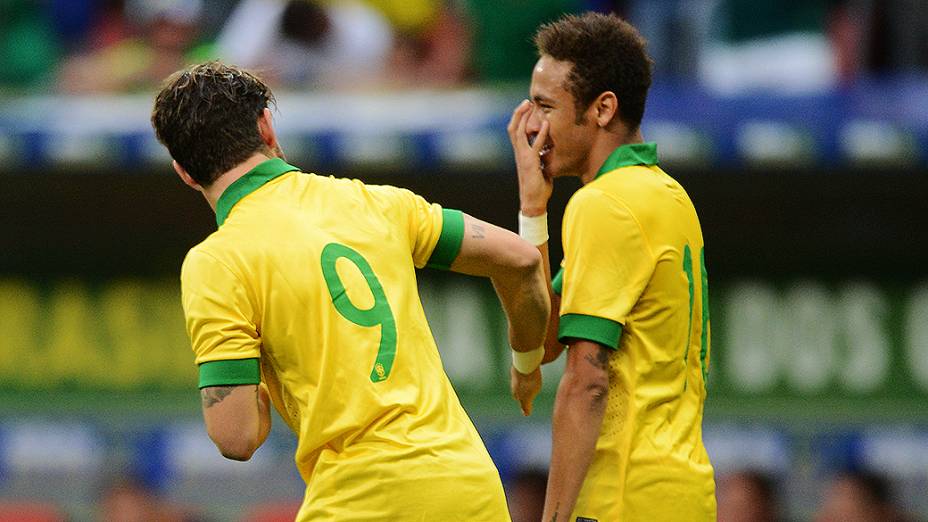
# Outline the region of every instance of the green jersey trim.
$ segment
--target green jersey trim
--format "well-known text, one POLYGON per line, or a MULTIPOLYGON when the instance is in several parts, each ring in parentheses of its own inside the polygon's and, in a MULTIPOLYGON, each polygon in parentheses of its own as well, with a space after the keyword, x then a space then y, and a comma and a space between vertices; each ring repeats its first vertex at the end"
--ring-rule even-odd
POLYGON ((451 265, 458 255, 462 245, 464 233, 464 227, 463 214, 460 210, 446 209, 442 209, 443 222, 442 229, 439 239, 426 265, 427 267, 444 270, 449 270, 451 265))
POLYGON ((613 349, 617 349, 622 330, 622 323, 599 317, 580 314, 565 314, 560 317, 558 336, 559 343, 567 344, 567 339, 572 338, 593 341, 613 349))
POLYGON ((212 361, 199 364, 199 388, 214 386, 260 384, 260 366, 258 357, 248 359, 212 361))
POLYGON ((273 158, 259 164, 227 187, 216 202, 216 214, 217 226, 221 226, 236 203, 268 182, 288 172, 300 170, 298 168, 288 164, 280 158, 273 158))
POLYGON ((560 295, 562 294, 564 271, 562 266, 553 278, 551 282, 552 288, 555 294, 560 295))
POLYGON ((648 166, 657 164, 657 145, 653 142, 648 142, 644 143, 638 143, 621 145, 614 150, 606 160, 597 173, 596 178, 604 174, 622 167, 635 166, 648 166))

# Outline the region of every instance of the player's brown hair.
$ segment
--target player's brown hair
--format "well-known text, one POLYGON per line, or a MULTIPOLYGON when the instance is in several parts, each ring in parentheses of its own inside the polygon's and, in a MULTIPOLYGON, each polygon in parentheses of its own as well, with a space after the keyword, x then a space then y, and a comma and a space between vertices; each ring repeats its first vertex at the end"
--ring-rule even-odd
POLYGON ((165 80, 162 89, 155 99, 151 120, 158 140, 166 146, 171 155, 198 184, 208 186, 221 174, 239 164, 257 152, 271 152, 260 137, 257 122, 264 109, 275 102, 269 87, 257 76, 245 70, 216 61, 191 66, 176 72, 165 80))
POLYGON ((648 89, 651 84, 652 61, 645 51, 646 41, 632 25, 613 14, 590 13, 579 15, 566 15, 558 20, 541 26, 534 37, 535 45, 540 55, 547 55, 557 60, 570 62, 572 66, 565 88, 573 95, 578 113, 578 124, 582 119, 582 114, 599 95, 609 90, 617 96, 619 118, 632 130, 637 130, 643 117, 648 89))

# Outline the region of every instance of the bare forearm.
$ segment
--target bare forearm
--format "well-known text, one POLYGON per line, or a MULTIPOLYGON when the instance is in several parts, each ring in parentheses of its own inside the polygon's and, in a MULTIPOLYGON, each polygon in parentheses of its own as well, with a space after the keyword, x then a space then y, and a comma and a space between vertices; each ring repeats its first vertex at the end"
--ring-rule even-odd
POLYGON ((545 348, 545 355, 541 363, 545 364, 556 360, 563 350, 564 346, 558 339, 560 296, 554 292, 551 282, 552 278, 551 273, 551 267, 548 246, 548 242, 536 246, 542 257, 542 266, 544 270, 545 285, 547 289, 551 305, 550 310, 544 344, 545 348))
POLYGON ((530 351, 536 349, 543 344, 546 333, 545 326, 548 320, 550 311, 550 302, 547 294, 543 268, 539 263, 523 272, 507 274, 490 278, 499 297, 509 324, 509 338, 512 348, 517 351, 530 351))
POLYGON ((499 297, 510 326, 510 343, 516 351, 530 351, 539 348, 543 343, 550 305, 541 258, 535 248, 510 231, 495 226, 465 215, 464 220, 466 233, 459 254, 450 267, 452 271, 490 278, 499 297))
POLYGON ((557 392, 552 422, 553 447, 543 521, 547 522, 567 520, 573 510, 582 485, 594 456, 596 443, 604 415, 608 385, 596 380, 582 379, 566 371, 557 392))

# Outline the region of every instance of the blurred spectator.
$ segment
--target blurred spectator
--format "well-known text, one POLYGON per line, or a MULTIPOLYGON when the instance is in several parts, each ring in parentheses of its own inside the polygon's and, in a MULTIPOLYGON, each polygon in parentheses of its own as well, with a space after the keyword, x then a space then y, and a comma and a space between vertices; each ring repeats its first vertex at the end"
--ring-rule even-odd
POLYGON ((140 481, 130 478, 119 478, 107 485, 102 492, 99 507, 99 521, 104 522, 195 522, 204 520, 199 516, 187 510, 166 502, 140 481))
POLYGON ((225 60, 243 67, 259 70, 270 82, 278 82, 291 87, 337 87, 367 85, 383 81, 385 66, 393 41, 392 31, 386 19, 378 12, 358 1, 348 0, 324 4, 308 0, 243 0, 232 13, 217 40, 217 52, 225 60))
POLYGON ((704 52, 710 33, 712 17, 719 0, 638 0, 629 2, 627 17, 630 23, 636 26, 648 42, 647 49, 649 54, 654 61, 654 80, 679 79, 690 80, 698 75, 700 55, 704 52))
POLYGON ((542 519, 547 483, 547 471, 540 469, 526 469, 517 473, 513 478, 507 488, 507 496, 512 522, 537 522, 542 519))
POLYGON ((552 21, 566 13, 579 12, 581 5, 579 0, 463 0, 467 15, 473 28, 473 63, 476 80, 486 84, 493 84, 503 82, 527 82, 538 58, 531 40, 539 25, 552 21))
POLYGON ((79 49, 87 39, 98 12, 104 10, 107 4, 113 3, 100 0, 46 0, 53 28, 56 34, 64 52, 69 53, 79 49))
POLYGON ((100 518, 101 522, 141 522, 149 520, 155 520, 158 514, 157 498, 137 481, 125 479, 116 481, 105 488, 101 496, 100 509, 101 509, 100 518))
POLYGON ((128 91, 154 88, 167 76, 187 63, 207 60, 211 54, 208 46, 198 46, 199 26, 203 6, 201 0, 128 0, 125 6, 125 20, 117 18, 115 11, 106 12, 103 24, 113 41, 100 41, 100 46, 68 58, 59 75, 59 91, 71 93, 128 91), (121 38, 123 22, 131 28, 138 27, 138 35, 121 38))
POLYGON ((879 2, 875 0, 848 0, 840 4, 832 20, 833 33, 844 51, 841 66, 843 76, 852 77, 860 73, 876 74, 924 72, 928 69, 928 3, 921 0, 901 0, 889 2, 879 2))
POLYGON ((913 0, 882 2, 874 0, 242 0, 0 0, 0 89, 39 92, 55 86, 64 93, 115 92, 152 89, 163 77, 185 64, 217 57, 208 41, 223 27, 219 48, 227 61, 262 70, 269 79, 297 88, 385 85, 396 87, 447 87, 473 79, 485 84, 526 81, 536 58, 529 39, 538 25, 566 12, 592 10, 616 12, 635 24, 648 41, 648 50, 655 62, 656 81, 698 79, 714 91, 731 95, 766 89, 788 94, 817 93, 866 75, 924 74, 928 69, 928 2, 913 0))
POLYGON ((773 479, 764 473, 757 471, 746 470, 733 473, 723 477, 717 483, 717 522, 774 522, 779 520, 778 497, 773 479))
POLYGON ((41 87, 52 80, 51 74, 60 57, 59 45, 46 4, 29 0, 0 0, 0 86, 10 86, 21 89, 41 87))
POLYGON ((251 506, 239 522, 291 522, 296 519, 301 505, 301 501, 284 501, 282 500, 263 503, 251 506))
POLYGON ((19 501, 9 501, 0 499, 0 522, 65 522, 68 520, 64 513, 56 506, 50 503, 41 502, 19 501))
POLYGON ((723 94, 739 94, 755 90, 768 90, 788 94, 800 94, 820 92, 832 88, 837 82, 837 64, 835 49, 825 33, 831 0, 716 0, 719 4, 713 15, 715 38, 702 54, 700 72, 702 82, 712 89, 723 94))
MULTIPOLYGON (((364 4, 378 11, 390 24, 394 33, 393 45, 390 51, 384 79, 386 84, 392 87, 445 87, 457 85, 466 80, 469 70, 470 46, 470 34, 457 3, 451 0, 361 0, 364 4)), ((335 4, 338 0, 329 0, 325 3, 335 4)))
MULTIPOLYGON (((84 3, 88 12, 81 15, 82 21, 86 23, 86 27, 71 27, 74 47, 71 52, 81 52, 86 49, 90 51, 110 48, 132 37, 133 30, 126 14, 125 0, 101 0, 101 1, 84 3), (80 45, 84 47, 75 47, 80 45)), ((73 10, 76 3, 72 3, 70 9, 73 10)), ((67 4, 66 0, 60 2, 67 4)))
MULTIPOLYGON (((395 30, 400 33, 417 33, 434 22, 439 16, 445 5, 444 0, 361 0, 367 5, 377 10, 384 16, 395 30)), ((329 3, 335 3, 339 0, 328 0, 329 3)))
MULTIPOLYGON (((394 86, 445 87, 457 85, 466 80, 470 74, 471 36, 462 12, 449 2, 438 0, 429 2, 413 2, 414 5, 427 3, 432 4, 427 16, 418 17, 414 20, 401 18, 394 21, 396 36, 389 63, 389 83, 394 86)), ((400 3, 386 0, 367 0, 373 3, 383 5, 400 3)), ((393 11, 403 12, 398 6, 393 11)))
POLYGON ((815 518, 816 522, 903 522, 908 520, 893 503, 889 481, 884 477, 873 473, 855 472, 847 472, 839 475, 830 483, 826 489, 822 503, 815 518))

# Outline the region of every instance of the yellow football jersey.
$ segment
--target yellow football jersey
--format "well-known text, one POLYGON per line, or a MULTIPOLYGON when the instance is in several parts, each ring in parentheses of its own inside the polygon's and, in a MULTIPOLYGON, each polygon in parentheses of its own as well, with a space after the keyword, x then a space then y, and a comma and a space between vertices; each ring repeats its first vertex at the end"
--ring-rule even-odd
POLYGON ((298 435, 295 462, 308 488, 297 520, 418 520, 495 521, 509 518, 499 474, 446 377, 417 293, 415 269, 428 265, 447 269, 459 251, 463 236, 463 214, 429 203, 407 190, 303 173, 278 158, 262 163, 227 188, 217 203, 218 230, 189 252, 182 269, 182 294, 187 326, 200 372, 200 387, 267 382, 275 408, 298 435))
POLYGON ((627 521, 714 521, 716 512, 713 471, 702 441, 702 419, 710 341, 707 283, 701 228, 693 204, 682 187, 658 167, 655 143, 623 145, 611 154, 593 181, 578 190, 567 203, 562 230, 565 259, 553 286, 561 294, 559 339, 587 339, 617 350, 610 355, 608 403, 592 463, 570 520, 627 521))

